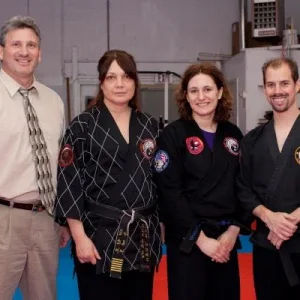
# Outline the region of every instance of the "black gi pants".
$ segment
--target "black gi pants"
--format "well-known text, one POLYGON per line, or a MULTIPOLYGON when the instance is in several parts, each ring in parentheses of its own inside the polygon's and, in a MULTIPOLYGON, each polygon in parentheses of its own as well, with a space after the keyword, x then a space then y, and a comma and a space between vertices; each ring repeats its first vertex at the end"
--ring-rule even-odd
MULTIPOLYGON (((271 250, 254 245, 253 250, 253 268, 254 280, 256 295, 257 300, 296 300, 300 299, 300 284, 294 287, 290 287, 283 268, 280 256, 278 251, 271 250)), ((300 254, 292 254, 291 257, 294 266, 298 276, 300 279, 300 254)))
POLYGON ((233 249, 229 262, 223 264, 212 262, 211 259, 201 252, 198 248, 194 247, 192 251, 189 255, 182 253, 179 249, 179 245, 176 243, 169 243, 167 245, 167 258, 168 284, 169 300, 240 300, 240 286, 237 251, 233 249))
POLYGON ((89 264, 81 264, 75 257, 75 268, 77 276, 80 300, 152 300, 153 280, 154 272, 147 272, 131 271, 122 273, 122 278, 120 279, 111 278, 108 273, 96 275, 96 269, 95 265, 89 264))

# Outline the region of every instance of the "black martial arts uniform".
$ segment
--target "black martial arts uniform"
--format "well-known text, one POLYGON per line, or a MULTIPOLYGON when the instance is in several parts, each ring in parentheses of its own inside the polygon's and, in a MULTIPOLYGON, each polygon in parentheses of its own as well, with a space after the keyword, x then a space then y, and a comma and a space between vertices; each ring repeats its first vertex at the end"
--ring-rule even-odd
MULTIPOLYGON (((262 205, 275 212, 283 212, 290 213, 300 206, 300 117, 298 117, 291 130, 286 140, 281 152, 279 153, 273 119, 264 125, 258 127, 248 133, 243 140, 241 144, 241 159, 240 174, 238 177, 238 195, 241 202, 246 211, 251 213, 258 205, 262 205)), ((258 300, 275 299, 300 299, 300 288, 298 279, 300 275, 300 235, 297 231, 291 239, 283 243, 279 251, 269 242, 267 238, 269 231, 265 224, 259 219, 257 219, 257 228, 251 239, 254 244, 253 254, 255 287, 258 300)))
POLYGON ((103 104, 99 107, 94 107, 81 114, 73 120, 65 135, 63 144, 59 159, 58 184, 58 199, 56 207, 56 216, 81 220, 87 235, 94 243, 101 257, 95 266, 88 264, 82 264, 78 261, 74 248, 75 270, 77 274, 81 299, 89 300, 98 299, 151 299, 152 285, 154 268, 158 265, 161 255, 161 250, 158 215, 156 200, 156 188, 152 180, 153 170, 151 166, 156 147, 156 141, 159 131, 157 121, 152 117, 141 112, 132 110, 129 128, 129 145, 124 139, 107 107, 103 104))
POLYGON ((201 229, 210 237, 216 238, 239 219, 239 212, 237 199, 235 193, 235 176, 238 170, 239 150, 239 144, 242 134, 236 126, 228 122, 220 122, 217 127, 213 148, 210 149, 201 130, 194 120, 189 121, 180 119, 165 127, 159 139, 158 150, 154 158, 155 178, 158 188, 162 219, 166 227, 166 234, 169 300, 178 300, 239 299, 239 275, 236 249, 232 250, 230 261, 224 264, 212 262, 210 258, 202 253, 195 244, 201 229))

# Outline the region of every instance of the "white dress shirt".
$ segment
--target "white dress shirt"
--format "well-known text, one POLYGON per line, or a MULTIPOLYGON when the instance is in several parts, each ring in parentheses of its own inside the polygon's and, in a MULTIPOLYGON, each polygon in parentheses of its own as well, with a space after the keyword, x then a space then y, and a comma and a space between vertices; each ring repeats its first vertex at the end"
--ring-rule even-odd
MULTIPOLYGON (((23 105, 24 100, 22 96, 18 91, 21 86, 12 78, 2 70, 0 72, 0 198, 22 202, 31 203, 39 198, 35 167, 29 137, 29 132, 23 105)), ((48 154, 51 166, 53 184, 56 188, 57 163, 60 147, 60 141, 62 137, 64 129, 64 108, 63 103, 58 94, 44 85, 35 80, 31 86, 35 88, 29 91, 29 99, 37 114, 40 126, 46 141, 48 154)))

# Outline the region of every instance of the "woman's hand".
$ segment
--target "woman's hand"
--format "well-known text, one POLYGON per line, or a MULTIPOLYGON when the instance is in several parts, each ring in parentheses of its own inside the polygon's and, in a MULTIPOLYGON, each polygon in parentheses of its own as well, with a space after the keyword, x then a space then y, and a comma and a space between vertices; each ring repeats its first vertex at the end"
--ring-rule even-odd
POLYGON ((213 261, 220 263, 225 263, 229 260, 229 256, 228 252, 224 246, 217 240, 206 236, 202 230, 196 242, 196 244, 201 251, 206 255, 210 257, 213 261))
POLYGON ((228 253, 228 255, 229 255, 233 248, 235 244, 240 231, 240 228, 236 226, 232 225, 228 227, 228 228, 225 232, 218 237, 218 241, 222 244, 228 253))
POLYGON ((78 260, 82 263, 91 263, 94 265, 98 262, 96 261, 101 259, 101 258, 93 242, 86 235, 81 237, 75 241, 76 247, 76 254, 78 258, 78 260))
POLYGON ((159 223, 160 227, 160 236, 162 244, 165 244, 165 225, 161 222, 159 223))
POLYGON ((94 244, 88 236, 86 235, 82 222, 79 220, 68 218, 67 217, 67 221, 69 225, 73 240, 74 240, 76 247, 76 254, 80 263, 92 263, 94 266, 97 262, 97 258, 99 261, 101 258, 94 244))

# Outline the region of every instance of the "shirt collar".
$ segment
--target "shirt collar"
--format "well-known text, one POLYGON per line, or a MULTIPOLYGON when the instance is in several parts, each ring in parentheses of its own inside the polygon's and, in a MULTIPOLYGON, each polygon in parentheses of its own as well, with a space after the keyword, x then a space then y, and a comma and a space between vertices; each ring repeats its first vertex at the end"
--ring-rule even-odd
MULTIPOLYGON (((11 97, 14 97, 15 95, 22 86, 18 83, 9 75, 2 69, 1 68, 0 75, 0 80, 6 88, 9 93, 11 97)), ((34 80, 30 88, 35 88, 32 90, 38 93, 39 93, 39 86, 34 76, 34 80)))

